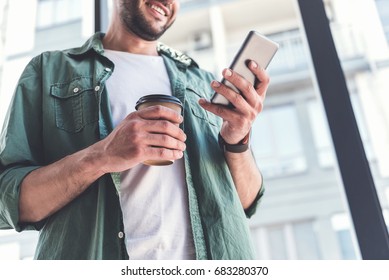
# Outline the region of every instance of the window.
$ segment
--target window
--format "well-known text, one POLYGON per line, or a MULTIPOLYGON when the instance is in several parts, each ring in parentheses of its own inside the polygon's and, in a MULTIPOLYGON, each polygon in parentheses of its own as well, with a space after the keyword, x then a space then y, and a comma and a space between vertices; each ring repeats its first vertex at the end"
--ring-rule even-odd
POLYGON ((325 113, 322 108, 318 100, 311 99, 307 103, 310 124, 312 129, 315 147, 318 155, 319 165, 324 168, 333 166, 335 163, 335 156, 333 152, 330 133, 326 124, 325 113))
POLYGON ((312 259, 321 259, 320 250, 318 246, 318 243, 316 239, 316 234, 314 230, 313 222, 301 222, 293 225, 293 235, 295 239, 297 255, 299 259, 307 260, 312 259))
POLYGON ((300 134, 301 133, 296 109, 291 103, 286 105, 276 106, 264 110, 254 125, 252 133, 252 148, 257 161, 261 163, 261 168, 264 176, 268 178, 278 176, 282 176, 294 174, 305 171, 307 169, 302 142, 300 134))
POLYGON ((356 253, 354 249, 352 234, 351 229, 351 225, 349 217, 345 214, 337 214, 332 217, 331 222, 332 220, 332 225, 336 233, 337 239, 341 253, 343 259, 355 259, 356 257, 356 253))
POLYGON ((270 253, 271 259, 278 260, 283 260, 288 259, 287 245, 286 243, 284 231, 283 227, 277 227, 272 228, 268 229, 270 253))
POLYGON ((79 0, 41 0, 38 2, 37 13, 37 28, 46 28, 54 25, 63 24, 72 21, 77 20, 81 20, 82 16, 82 9, 79 0))
POLYGON ((383 29, 384 30, 387 41, 389 42, 389 2, 386 0, 376 0, 377 10, 379 14, 380 19, 382 23, 383 29))
POLYGON ((322 259, 318 241, 314 228, 315 221, 309 220, 306 221, 299 221, 279 225, 269 226, 265 228, 256 229, 257 233, 253 235, 258 237, 263 236, 262 244, 266 244, 266 246, 262 246, 257 242, 258 250, 261 254, 263 259, 281 260, 294 259, 317 260, 322 259))
POLYGON ((302 37, 299 29, 293 29, 273 34, 269 34, 269 37, 278 43, 280 47, 277 53, 269 66, 268 72, 275 75, 280 73, 285 74, 289 73, 292 71, 300 71, 306 69, 308 66, 309 61, 302 37))

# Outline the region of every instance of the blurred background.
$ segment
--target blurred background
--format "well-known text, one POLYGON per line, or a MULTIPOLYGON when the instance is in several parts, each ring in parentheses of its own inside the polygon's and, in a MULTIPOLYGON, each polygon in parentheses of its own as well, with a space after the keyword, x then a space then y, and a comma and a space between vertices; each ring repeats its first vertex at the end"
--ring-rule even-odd
MULTIPOLYGON (((166 44, 187 53, 202 67, 212 72, 219 78, 222 69, 228 66, 249 30, 257 30, 280 44, 280 48, 268 69, 271 81, 264 110, 254 125, 252 139, 252 148, 265 180, 266 194, 258 211, 250 221, 251 233, 256 246, 257 259, 301 259, 308 260, 331 259, 361 259, 359 244, 348 204, 350 198, 345 193, 329 128, 314 70, 297 0, 182 0, 180 14, 176 22, 160 40, 166 44)), ((324 0, 326 13, 343 71, 353 108, 373 179, 383 217, 389 225, 389 86, 387 82, 389 75, 389 0, 324 0)), ((17 81, 25 66, 32 57, 44 51, 79 46, 94 33, 94 0, 0 0, 0 123, 2 124, 17 81)), ((32 259, 38 234, 34 232, 17 233, 12 230, 0 230, 0 259, 32 259)), ((108 0, 101 1, 102 31, 105 30, 112 3, 108 0)))

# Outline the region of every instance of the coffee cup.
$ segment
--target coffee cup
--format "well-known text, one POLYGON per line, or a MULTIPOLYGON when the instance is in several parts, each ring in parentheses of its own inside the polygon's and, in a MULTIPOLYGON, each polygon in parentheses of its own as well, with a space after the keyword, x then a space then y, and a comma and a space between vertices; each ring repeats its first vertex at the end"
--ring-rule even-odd
MULTIPOLYGON (((161 94, 155 94, 151 95, 147 95, 140 98, 136 103, 135 109, 137 110, 141 110, 148 107, 159 105, 167 107, 176 111, 180 114, 181 114, 183 107, 181 101, 177 98, 173 96, 161 94)), ((173 164, 174 160, 148 160, 143 162, 143 164, 147 165, 158 166, 162 166, 169 165, 173 164)))

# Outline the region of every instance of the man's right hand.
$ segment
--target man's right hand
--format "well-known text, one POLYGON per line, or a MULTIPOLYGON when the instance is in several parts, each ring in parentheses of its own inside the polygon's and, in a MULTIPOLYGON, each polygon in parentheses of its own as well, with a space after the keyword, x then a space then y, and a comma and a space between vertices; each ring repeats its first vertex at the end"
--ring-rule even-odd
POLYGON ((164 106, 157 105, 133 112, 126 117, 106 138, 90 147, 100 154, 102 162, 100 168, 103 173, 114 172, 120 172, 129 169, 142 162, 148 160, 175 160, 181 158, 186 147, 185 142, 186 136, 179 126, 183 119, 181 115, 175 111, 164 106))

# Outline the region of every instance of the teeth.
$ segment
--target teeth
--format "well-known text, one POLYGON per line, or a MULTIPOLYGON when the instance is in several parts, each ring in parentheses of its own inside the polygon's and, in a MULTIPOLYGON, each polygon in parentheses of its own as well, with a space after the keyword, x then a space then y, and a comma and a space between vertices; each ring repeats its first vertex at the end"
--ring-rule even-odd
POLYGON ((157 6, 153 5, 150 6, 150 7, 159 13, 164 16, 166 16, 166 14, 165 14, 164 10, 157 6))

